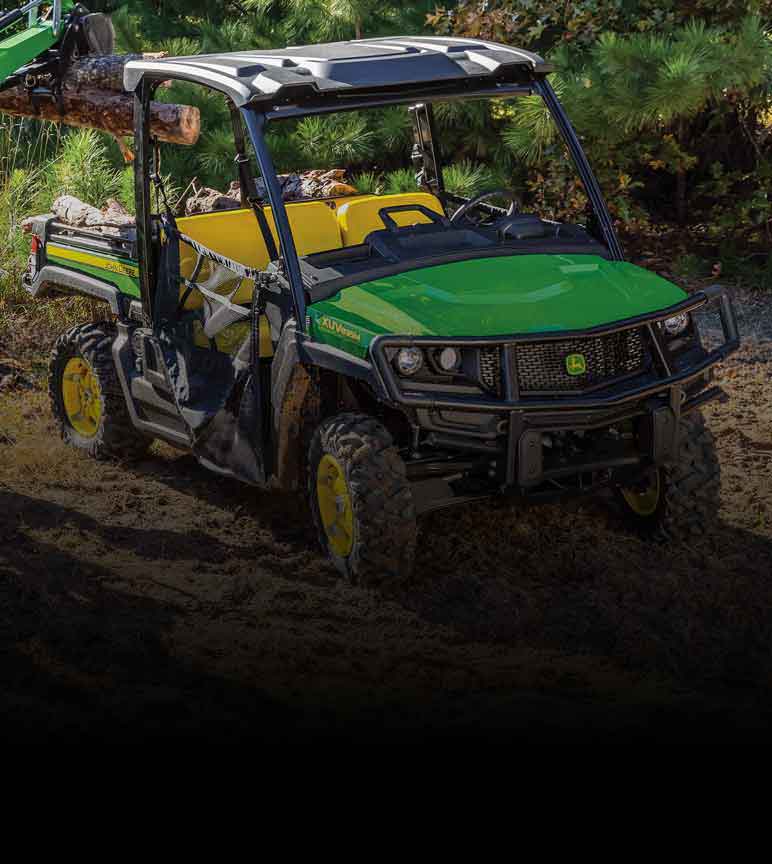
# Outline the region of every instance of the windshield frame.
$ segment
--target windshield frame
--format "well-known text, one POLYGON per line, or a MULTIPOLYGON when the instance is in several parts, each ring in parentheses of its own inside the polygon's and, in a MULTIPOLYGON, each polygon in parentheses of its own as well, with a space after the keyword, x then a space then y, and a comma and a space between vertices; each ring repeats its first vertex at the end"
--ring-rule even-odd
POLYGON ((252 144, 274 217, 285 267, 285 275, 292 291, 298 329, 305 333, 307 300, 300 263, 275 168, 266 138, 266 130, 270 123, 286 119, 403 104, 410 105, 419 102, 432 103, 480 98, 498 99, 526 95, 540 95, 567 148, 587 195, 590 209, 597 222, 600 235, 599 240, 608 250, 610 260, 624 261, 624 255, 603 195, 576 132, 549 82, 543 77, 526 84, 500 84, 493 88, 449 87, 445 85, 416 88, 408 91, 371 95, 358 92, 350 97, 338 96, 333 102, 327 97, 316 104, 307 101, 302 104, 274 105, 253 102, 240 109, 252 144))

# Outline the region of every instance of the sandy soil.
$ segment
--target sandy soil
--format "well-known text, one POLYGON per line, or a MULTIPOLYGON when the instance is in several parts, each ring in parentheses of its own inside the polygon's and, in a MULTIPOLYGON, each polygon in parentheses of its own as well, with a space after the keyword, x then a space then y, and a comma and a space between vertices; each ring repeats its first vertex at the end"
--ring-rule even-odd
POLYGON ((705 412, 718 441, 723 471, 723 498, 716 531, 696 547, 657 548, 625 533, 607 501, 528 509, 486 503, 423 518, 416 581, 399 595, 379 595, 344 584, 314 549, 308 520, 293 497, 262 494, 207 473, 190 457, 156 444, 147 459, 135 465, 102 465, 85 460, 57 441, 40 384, 41 351, 0 350, 0 668, 2 721, 61 730, 249 731, 259 728, 476 727, 623 727, 702 723, 754 725, 769 722, 772 702, 772 344, 758 319, 770 320, 769 300, 748 315, 757 336, 722 370, 729 401, 705 412))

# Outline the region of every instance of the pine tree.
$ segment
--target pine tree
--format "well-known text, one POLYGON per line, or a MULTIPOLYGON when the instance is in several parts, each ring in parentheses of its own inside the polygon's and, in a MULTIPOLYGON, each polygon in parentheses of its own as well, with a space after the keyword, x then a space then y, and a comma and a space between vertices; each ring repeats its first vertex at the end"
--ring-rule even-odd
MULTIPOLYGON (((715 118, 735 109, 738 101, 753 102, 760 110, 772 103, 772 42, 758 16, 747 16, 736 30, 711 28, 700 22, 692 22, 668 34, 603 35, 583 62, 574 53, 563 50, 552 56, 559 69, 554 85, 590 150, 612 146, 618 149, 637 147, 642 152, 656 148, 649 165, 676 175, 674 207, 680 223, 686 222, 689 171, 698 165, 704 116, 709 111, 715 118)), ((533 165, 539 164, 548 148, 555 144, 556 131, 540 99, 528 97, 502 136, 517 158, 533 165)))

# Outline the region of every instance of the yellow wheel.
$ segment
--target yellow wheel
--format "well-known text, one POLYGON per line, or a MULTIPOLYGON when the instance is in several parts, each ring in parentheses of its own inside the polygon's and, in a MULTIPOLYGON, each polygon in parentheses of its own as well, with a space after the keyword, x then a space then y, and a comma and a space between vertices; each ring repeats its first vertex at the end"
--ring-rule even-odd
POLYGON ((114 325, 106 322, 76 326, 62 335, 55 344, 49 363, 49 393, 53 414, 59 425, 63 439, 69 444, 97 459, 120 458, 135 458, 145 453, 151 440, 139 434, 134 427, 122 393, 112 355, 112 347, 116 336, 114 325))
POLYGON ((94 438, 98 432, 103 412, 102 396, 98 379, 87 361, 81 357, 73 357, 66 363, 62 376, 62 394, 65 413, 68 421, 78 434, 88 439, 94 438))
POLYGON ((660 503, 661 491, 661 478, 659 470, 655 468, 646 475, 645 482, 639 487, 621 487, 620 492, 625 502, 636 516, 645 518, 654 516, 660 503))
POLYGON ((329 544, 335 555, 345 558, 351 553, 354 540, 354 523, 351 496, 344 470, 336 458, 326 453, 319 462, 316 483, 317 499, 322 524, 329 544))
POLYGON ((629 528, 644 537, 667 542, 680 539, 695 539, 707 534, 716 520, 720 504, 720 467, 712 434, 698 410, 680 417, 678 458, 672 463, 659 468, 651 467, 634 486, 619 484, 614 490, 622 511, 622 517, 629 528))
POLYGON ((321 546, 341 573, 353 581, 371 587, 393 586, 409 579, 412 573, 417 531, 415 510, 405 466, 387 429, 375 419, 366 415, 345 413, 325 420, 315 432, 309 449, 308 476, 309 501, 321 546))

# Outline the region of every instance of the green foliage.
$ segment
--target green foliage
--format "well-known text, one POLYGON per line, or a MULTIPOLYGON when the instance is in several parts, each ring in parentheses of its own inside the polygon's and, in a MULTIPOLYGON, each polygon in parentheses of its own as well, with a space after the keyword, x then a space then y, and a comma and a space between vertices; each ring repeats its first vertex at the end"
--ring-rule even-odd
POLYGON ((20 290, 20 281, 29 250, 29 240, 21 231, 22 220, 31 215, 49 212, 54 199, 65 192, 101 204, 109 197, 123 197, 122 186, 124 171, 116 168, 116 148, 109 137, 93 131, 72 131, 63 133, 54 126, 31 120, 15 120, 0 117, 0 305, 27 297, 20 290))
POLYGON ((120 181, 117 195, 117 199, 126 209, 129 213, 134 214, 136 210, 135 181, 134 169, 130 166, 126 166, 120 174, 120 181))
POLYGON ((374 132, 378 148, 383 152, 391 153, 400 151, 407 147, 412 139, 412 124, 407 111, 402 107, 392 107, 382 111, 376 121, 374 132))
POLYGON ((522 45, 541 50, 551 47, 561 40, 590 45, 604 30, 622 27, 626 17, 624 0, 582 0, 567 3, 560 0, 541 0, 537 3, 526 0, 510 0, 487 2, 476 0, 463 0, 452 6, 438 8, 430 18, 430 23, 441 33, 471 36, 522 45))
MULTIPOLYGON (((558 69, 552 83, 568 111, 600 176, 617 217, 636 220, 643 216, 639 203, 643 195, 656 208, 655 217, 685 222, 690 212, 717 203, 720 196, 711 190, 710 182, 717 179, 715 164, 719 164, 723 195, 737 217, 748 202, 756 217, 756 227, 766 233, 770 218, 762 170, 765 146, 769 151, 769 112, 772 107, 772 40, 759 16, 749 15, 736 22, 734 27, 710 27, 696 20, 665 32, 602 35, 590 49, 578 53, 563 46, 550 57, 558 69), (662 206, 665 198, 673 202, 669 209, 662 206), (612 165, 618 178, 607 176, 612 165)), ((561 148, 546 109, 537 97, 525 97, 502 133, 503 141, 517 160, 544 174, 561 148)), ((736 217, 733 225, 722 224, 724 230, 737 230, 740 223, 736 217)))
POLYGON ((772 291, 772 253, 759 253, 748 255, 737 255, 736 253, 724 251, 720 258, 722 277, 740 285, 762 291, 772 291))
POLYGON ((269 127, 267 137, 268 144, 276 170, 281 173, 296 171, 309 162, 306 155, 301 149, 300 143, 295 133, 296 123, 288 122, 269 127))
POLYGON ((445 167, 443 172, 445 184, 447 191, 464 197, 470 197, 474 194, 502 185, 495 182, 490 171, 485 165, 475 164, 468 160, 464 160, 445 167))
POLYGON ((693 253, 686 253, 674 258, 672 265, 672 270, 675 275, 681 278, 692 279, 698 278, 707 275, 707 266, 705 261, 699 256, 693 253))
POLYGON ((309 161, 308 167, 324 168, 339 164, 348 165, 361 163, 373 155, 376 145, 375 130, 368 128, 368 119, 358 114, 341 114, 328 117, 314 116, 304 118, 296 127, 295 134, 299 148, 309 161))
POLYGON ((216 188, 224 188, 233 180, 234 172, 234 143, 232 129, 228 124, 205 133, 202 145, 200 164, 208 183, 216 188))
POLYGON ((395 194, 415 191, 417 187, 415 176, 415 171, 411 169, 400 169, 386 174, 383 190, 384 194, 395 194))
POLYGON ((383 178, 377 172, 371 171, 365 171, 353 176, 352 180, 352 184, 361 194, 379 194, 383 184, 383 178))
POLYGON ((605 33, 669 33, 694 20, 702 21, 708 26, 730 26, 748 14, 754 14, 767 21, 772 20, 772 0, 652 0, 574 0, 567 2, 550 0, 460 0, 460 2, 436 9, 429 17, 429 24, 442 34, 484 38, 518 45, 541 52, 549 51, 561 44, 583 49, 593 45, 605 33))
POLYGON ((118 197, 121 187, 121 172, 114 168, 108 156, 103 136, 92 130, 78 130, 66 136, 59 156, 42 175, 41 186, 41 194, 47 200, 52 201, 57 197, 64 194, 70 194, 87 202, 94 202, 101 206, 108 198, 118 197))
POLYGON ((261 18, 274 21, 273 35, 283 42, 293 44, 349 39, 393 33, 414 33, 423 28, 427 14, 434 8, 434 2, 393 2, 386 4, 371 0, 243 0, 243 8, 255 13, 261 18))

